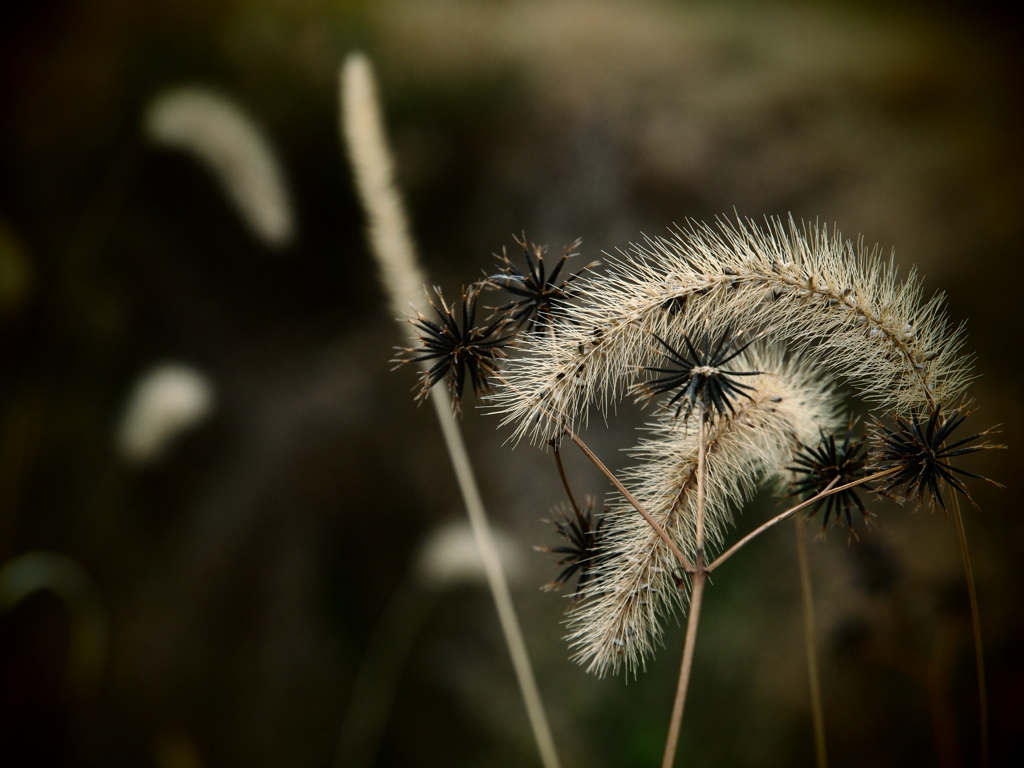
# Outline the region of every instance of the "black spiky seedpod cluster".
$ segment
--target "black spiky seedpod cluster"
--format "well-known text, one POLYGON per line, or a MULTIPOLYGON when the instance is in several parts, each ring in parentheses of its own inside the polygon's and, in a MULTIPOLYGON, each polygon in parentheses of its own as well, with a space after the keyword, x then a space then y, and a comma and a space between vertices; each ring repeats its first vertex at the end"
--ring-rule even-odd
POLYGON ((663 348, 662 354, 670 367, 647 367, 646 372, 664 374, 640 386, 638 391, 650 398, 667 393, 673 393, 664 407, 676 406, 676 418, 685 410, 685 421, 696 408, 706 420, 716 414, 735 413, 734 399, 739 396, 749 399, 753 386, 736 381, 733 377, 761 375, 761 371, 730 371, 726 366, 744 351, 753 341, 740 345, 738 335, 734 335, 728 326, 717 339, 707 332, 695 345, 687 335, 683 339, 684 351, 678 350, 656 334, 651 334, 663 348))
MULTIPOLYGON (((838 444, 835 434, 821 430, 819 443, 800 447, 787 470, 792 473, 788 495, 807 500, 823 492, 831 486, 842 486, 859 481, 868 475, 867 439, 856 435, 852 420, 838 444)), ((846 489, 820 499, 808 508, 808 516, 813 516, 824 508, 822 527, 826 527, 834 512, 836 523, 842 524, 844 519, 848 527, 853 530, 852 512, 858 512, 865 521, 869 521, 869 513, 860 495, 861 490, 873 490, 870 486, 862 485, 846 489)))
POLYGON ((987 449, 1004 447, 987 441, 980 443, 974 442, 992 433, 992 429, 953 440, 953 434, 968 417, 964 410, 955 410, 947 414, 939 404, 929 413, 914 413, 908 417, 895 415, 891 427, 876 419, 873 424, 872 447, 872 465, 875 470, 892 472, 877 488, 878 493, 901 500, 914 500, 918 507, 927 499, 931 507, 939 506, 946 510, 944 497, 947 487, 954 493, 959 493, 973 503, 967 488, 959 476, 979 479, 999 485, 988 478, 951 465, 950 459, 987 449))
POLYGON ((595 570, 607 545, 604 516, 596 512, 596 499, 588 498, 581 509, 573 506, 571 513, 559 511, 555 520, 551 521, 557 534, 565 543, 552 547, 535 545, 534 550, 563 556, 556 564, 561 569, 556 577, 541 588, 547 591, 558 590, 578 573, 576 586, 571 596, 575 598, 584 592, 594 579, 595 570))
POLYGON ((567 274, 559 281, 568 260, 577 255, 582 241, 578 239, 564 249, 557 263, 548 271, 546 247, 527 242, 525 234, 514 240, 521 249, 526 266, 525 271, 521 271, 509 257, 504 249, 499 259, 499 272, 487 278, 485 282, 488 286, 503 290, 513 296, 509 302, 496 308, 514 328, 531 332, 538 326, 549 326, 552 317, 558 314, 578 292, 574 282, 582 273, 597 265, 596 261, 588 264, 576 273, 567 274))
POLYGON ((501 319, 479 327, 475 324, 480 286, 474 285, 464 289, 459 310, 446 302, 440 289, 435 287, 435 298, 430 298, 430 304, 438 318, 437 323, 421 314, 410 321, 416 331, 420 346, 400 349, 400 357, 393 361, 397 363, 425 363, 416 400, 424 400, 434 386, 447 378, 454 405, 459 409, 466 380, 469 380, 475 393, 479 394, 490 390, 490 376, 495 375, 505 354, 502 348, 508 344, 510 337, 502 333, 503 323, 501 319))
POLYGON ((500 272, 462 289, 461 308, 446 303, 440 288, 436 287, 428 300, 437 318, 436 322, 420 313, 409 321, 415 329, 418 346, 399 349, 399 356, 392 362, 425 364, 416 398, 422 402, 436 384, 447 379, 456 412, 461 412, 461 401, 467 378, 477 396, 490 391, 493 379, 499 372, 501 363, 507 356, 504 349, 512 345, 521 332, 529 333, 539 326, 549 327, 553 317, 563 310, 576 293, 571 284, 581 273, 597 264, 592 262, 576 273, 562 275, 567 261, 578 254, 579 240, 564 249, 558 262, 549 273, 546 261, 546 248, 526 241, 525 234, 517 243, 521 248, 526 264, 525 272, 519 270, 504 251, 500 258, 500 272), (513 300, 494 309, 484 324, 477 326, 478 300, 484 289, 500 289, 512 294, 513 300))

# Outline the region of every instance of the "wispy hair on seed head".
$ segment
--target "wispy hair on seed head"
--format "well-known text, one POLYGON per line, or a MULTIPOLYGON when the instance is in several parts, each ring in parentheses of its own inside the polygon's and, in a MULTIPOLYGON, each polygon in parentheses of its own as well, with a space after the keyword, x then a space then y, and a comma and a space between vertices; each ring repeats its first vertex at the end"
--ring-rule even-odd
POLYGON ((550 332, 533 334, 524 345, 533 353, 514 361, 505 374, 507 383, 494 395, 495 406, 515 428, 514 436, 540 442, 556 435, 562 424, 575 425, 585 420, 592 404, 605 412, 624 395, 640 368, 656 366, 660 351, 649 342, 653 335, 680 349, 685 338, 700 334, 703 328, 741 327, 759 330, 769 340, 787 344, 854 386, 866 400, 896 414, 959 399, 970 380, 969 359, 961 353, 963 329, 951 327, 944 313, 941 293, 926 299, 914 269, 900 280, 893 259, 820 226, 770 218, 762 228, 749 220, 721 221, 714 227, 692 221, 667 237, 647 238, 610 261, 608 273, 584 277, 580 286, 581 301, 552 320, 550 332))
MULTIPOLYGON (((722 412, 707 422, 705 523, 707 551, 720 548, 735 509, 751 497, 758 483, 780 472, 798 446, 817 439, 820 428, 832 429, 839 419, 831 382, 802 363, 784 357, 781 351, 754 345, 737 358, 737 365, 764 372, 748 378, 749 397, 736 399, 733 411, 722 412)), ((622 669, 635 674, 661 640, 664 619, 683 606, 676 574, 679 563, 660 537, 620 496, 610 499, 603 537, 609 543, 607 551, 599 551, 592 577, 569 616, 570 643, 577 659, 598 675, 622 669)), ((662 410, 648 429, 650 435, 629 453, 638 462, 621 473, 622 482, 666 531, 690 560, 695 560, 696 480, 699 435, 693 423, 676 419, 671 411, 662 410)))

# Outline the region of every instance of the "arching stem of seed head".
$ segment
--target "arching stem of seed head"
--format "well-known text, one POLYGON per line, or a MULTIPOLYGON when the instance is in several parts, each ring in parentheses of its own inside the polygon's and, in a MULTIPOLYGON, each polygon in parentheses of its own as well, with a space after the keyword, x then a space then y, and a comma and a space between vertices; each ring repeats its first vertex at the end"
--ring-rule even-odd
POLYGON ((641 515, 644 519, 665 543, 676 558, 685 572, 694 573, 695 569, 666 531, 657 522, 619 480, 579 437, 574 431, 566 427, 565 433, 614 486, 623 496, 641 515))
POLYGON ((577 521, 582 524, 584 520, 582 513, 569 484, 565 471, 558 443, 557 441, 552 441, 553 453, 562 483, 577 521))
POLYGON ((839 486, 833 486, 838 479, 834 479, 823 491, 785 511, 761 525, 727 550, 714 561, 705 568, 708 573, 712 572, 748 543, 779 523, 787 519, 803 509, 826 497, 853 487, 884 478, 895 473, 897 469, 886 469, 855 481, 839 486))

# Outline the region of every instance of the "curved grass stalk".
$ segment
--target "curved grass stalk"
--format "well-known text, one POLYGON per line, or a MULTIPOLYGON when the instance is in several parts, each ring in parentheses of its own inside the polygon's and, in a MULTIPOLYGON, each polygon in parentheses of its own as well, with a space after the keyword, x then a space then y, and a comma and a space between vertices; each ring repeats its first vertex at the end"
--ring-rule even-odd
POLYGON ((387 603, 371 634, 365 655, 361 661, 352 684, 348 705, 338 739, 334 761, 335 768, 368 768, 372 765, 387 724, 387 720, 405 663, 411 652, 416 638, 437 600, 437 594, 415 589, 410 583, 403 583, 387 603))

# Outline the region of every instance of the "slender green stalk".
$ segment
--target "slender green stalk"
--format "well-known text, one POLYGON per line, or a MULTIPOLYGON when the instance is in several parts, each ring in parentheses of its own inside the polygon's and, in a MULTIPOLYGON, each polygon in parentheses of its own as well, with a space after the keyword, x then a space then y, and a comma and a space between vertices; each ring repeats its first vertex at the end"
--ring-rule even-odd
POLYGON ((974 642, 979 705, 980 749, 981 767, 987 768, 989 761, 987 696, 982 635, 979 609, 972 567, 958 495, 952 492, 954 515, 968 589, 969 595, 974 642))
POLYGON ((369 768, 374 762, 403 669, 417 637, 437 599, 437 593, 415 588, 410 579, 400 586, 383 611, 370 637, 365 654, 356 672, 338 742, 334 762, 335 768, 369 768))
MULTIPOLYGON (((370 242, 394 309, 400 313, 406 312, 409 306, 419 309, 424 307, 422 288, 426 281, 416 255, 403 205, 394 182, 391 154, 388 148, 370 63, 363 55, 353 53, 344 64, 341 77, 342 134, 350 154, 357 188, 367 214, 370 242)), ((449 399, 435 388, 431 396, 466 508, 472 530, 483 560, 487 577, 536 743, 545 768, 559 768, 558 757, 509 590, 461 433, 457 425, 449 399)))
POLYGON ((815 618, 807 546, 806 521, 798 516, 795 523, 803 608, 806 653, 814 730, 816 763, 817 768, 827 768, 828 763, 824 719, 816 647, 815 618))

